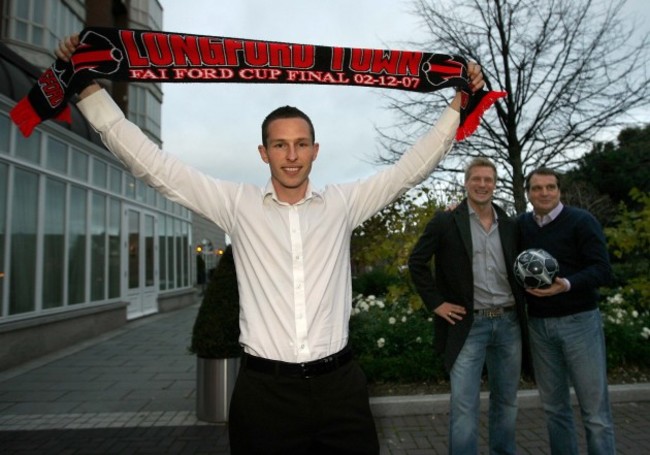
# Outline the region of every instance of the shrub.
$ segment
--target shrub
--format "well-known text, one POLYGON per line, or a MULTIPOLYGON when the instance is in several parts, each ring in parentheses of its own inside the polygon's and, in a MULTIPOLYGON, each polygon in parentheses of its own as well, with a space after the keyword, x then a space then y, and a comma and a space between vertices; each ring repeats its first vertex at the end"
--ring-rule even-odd
POLYGON ((399 278, 382 268, 378 268, 369 272, 363 273, 353 279, 352 284, 353 292, 364 295, 384 295, 387 293, 389 286, 398 282, 399 278))
MULTIPOLYGON (((384 299, 373 296, 357 295, 353 300, 353 307, 350 322, 350 343, 370 383, 394 382, 399 383, 447 380, 440 356, 433 351, 433 325, 431 313, 424 308, 414 309, 404 297, 393 303, 387 303, 384 299)), ((644 293, 629 285, 621 288, 603 290, 604 299, 600 304, 607 347, 608 370, 613 371, 641 369, 646 371, 650 366, 650 310, 644 293)))
POLYGON ((620 288, 608 291, 609 295, 600 305, 604 323, 604 330, 606 339, 608 364, 609 369, 633 366, 644 368, 650 367, 650 312, 645 305, 638 301, 640 296, 634 289, 626 288, 620 288))
POLYGON ((445 375, 441 360, 433 351, 433 320, 428 311, 423 309, 414 310, 404 301, 389 303, 372 295, 366 297, 359 295, 354 298, 352 314, 350 322, 350 344, 367 376, 369 382, 413 382, 443 379, 445 375))
POLYGON ((234 260, 231 247, 229 245, 224 252, 208 284, 200 307, 193 328, 190 352, 202 358, 228 358, 241 356, 242 350, 238 340, 240 335, 239 322, 239 298, 234 260))

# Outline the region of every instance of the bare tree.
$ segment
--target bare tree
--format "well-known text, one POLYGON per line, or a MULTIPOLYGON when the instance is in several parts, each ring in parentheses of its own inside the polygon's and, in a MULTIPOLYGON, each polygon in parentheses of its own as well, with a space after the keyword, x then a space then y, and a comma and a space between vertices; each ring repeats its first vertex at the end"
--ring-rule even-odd
MULTIPOLYGON (((629 111, 650 105, 650 87, 648 78, 650 34, 641 35, 622 13, 626 0, 599 2, 583 0, 457 0, 452 4, 438 0, 414 0, 412 12, 420 17, 430 36, 430 41, 408 44, 433 51, 459 54, 479 62, 488 80, 488 88, 507 91, 508 95, 489 111, 478 131, 467 140, 457 144, 455 152, 441 164, 435 175, 436 180, 457 184, 463 161, 474 156, 488 156, 499 166, 502 193, 498 197, 513 204, 517 214, 525 210, 524 178, 527 172, 541 165, 566 169, 588 150, 598 134, 630 123, 629 111)), ((378 129, 383 150, 376 161, 384 163, 396 160, 412 137, 431 125, 446 94, 435 93, 427 95, 394 92, 387 95, 388 108, 395 111, 399 120, 393 127, 378 129)))

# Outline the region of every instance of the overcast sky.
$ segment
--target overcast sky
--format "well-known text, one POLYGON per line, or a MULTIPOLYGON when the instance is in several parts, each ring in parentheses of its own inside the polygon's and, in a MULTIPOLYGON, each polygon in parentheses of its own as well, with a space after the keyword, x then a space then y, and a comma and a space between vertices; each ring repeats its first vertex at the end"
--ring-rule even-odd
MULTIPOLYGON (((305 111, 314 121, 320 152, 310 177, 317 187, 354 180, 370 175, 377 169, 371 162, 378 149, 376 126, 386 126, 393 123, 379 90, 356 87, 330 87, 311 85, 206 83, 202 84, 165 84, 162 116, 163 148, 217 178, 265 185, 269 175, 268 167, 260 158, 256 148, 261 141, 260 125, 265 116, 279 105, 293 105, 305 111)), ((334 46, 419 50, 404 45, 424 36, 416 17, 409 12, 411 0, 228 0, 160 0, 164 10, 163 27, 165 31, 334 46)), ((647 27, 650 22, 647 0, 628 0, 631 14, 648 19, 641 22, 647 27)), ((426 50, 436 52, 447 52, 442 49, 426 50)))

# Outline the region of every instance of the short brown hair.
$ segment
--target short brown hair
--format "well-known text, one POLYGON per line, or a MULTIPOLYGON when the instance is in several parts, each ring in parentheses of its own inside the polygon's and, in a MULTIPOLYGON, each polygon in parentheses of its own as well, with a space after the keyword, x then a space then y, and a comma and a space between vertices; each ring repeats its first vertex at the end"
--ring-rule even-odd
POLYGON ((495 164, 489 159, 484 157, 474 157, 470 162, 465 169, 465 182, 467 183, 470 175, 473 168, 478 167, 491 167, 494 173, 495 182, 497 179, 497 172, 495 164))
POLYGON ((535 175, 555 176, 558 189, 561 189, 561 181, 560 174, 553 169, 546 167, 540 167, 535 169, 528 174, 525 179, 525 188, 526 192, 530 191, 530 182, 531 178, 535 175))
POLYGON ((315 143, 315 130, 312 122, 308 115, 299 109, 295 107, 287 105, 276 109, 267 115, 262 124, 262 143, 266 148, 267 144, 268 128, 270 123, 275 120, 280 119, 300 118, 306 121, 308 124, 310 131, 312 143, 315 143))

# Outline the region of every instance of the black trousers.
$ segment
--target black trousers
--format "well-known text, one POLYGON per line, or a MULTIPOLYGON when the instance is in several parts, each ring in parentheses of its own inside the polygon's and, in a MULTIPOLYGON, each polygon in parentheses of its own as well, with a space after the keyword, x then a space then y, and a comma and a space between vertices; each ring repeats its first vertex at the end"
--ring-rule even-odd
POLYGON ((326 455, 379 455, 379 446, 374 420, 371 414, 365 375, 355 360, 329 373, 307 379, 255 372, 242 366, 232 396, 229 417, 229 436, 232 455, 326 455))

